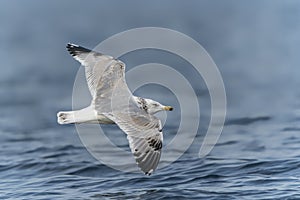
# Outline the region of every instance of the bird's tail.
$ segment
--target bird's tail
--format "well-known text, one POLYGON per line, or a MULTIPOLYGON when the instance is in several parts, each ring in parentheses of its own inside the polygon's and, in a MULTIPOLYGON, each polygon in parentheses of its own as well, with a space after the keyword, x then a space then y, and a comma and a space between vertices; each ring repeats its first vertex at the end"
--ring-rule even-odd
POLYGON ((69 124, 76 123, 75 114, 74 116, 74 111, 70 111, 66 112, 65 111, 61 111, 57 113, 57 122, 60 124, 69 124))
POLYGON ((87 108, 81 110, 71 111, 61 111, 57 113, 57 122, 60 124, 65 124, 82 123, 88 123, 96 121, 97 123, 97 116, 95 112, 91 107, 87 107, 87 108))

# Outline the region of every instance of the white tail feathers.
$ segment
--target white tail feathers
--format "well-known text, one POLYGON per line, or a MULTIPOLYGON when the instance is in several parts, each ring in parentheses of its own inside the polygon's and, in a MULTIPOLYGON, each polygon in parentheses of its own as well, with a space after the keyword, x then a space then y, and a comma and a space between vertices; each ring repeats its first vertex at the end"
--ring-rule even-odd
POLYGON ((75 116, 73 111, 66 112, 60 111, 62 112, 58 112, 57 115, 57 122, 60 124, 69 124, 76 123, 75 116))
POLYGON ((100 124, 98 123, 105 124, 110 124, 114 123, 114 122, 103 115, 97 115, 97 113, 92 107, 88 107, 83 109, 74 111, 61 111, 57 113, 57 122, 60 124, 64 124, 83 123, 95 123, 100 124))
POLYGON ((92 107, 88 107, 83 109, 74 111, 61 111, 57 113, 57 122, 60 124, 64 124, 81 123, 88 123, 92 121, 97 121, 97 116, 96 111, 91 108, 92 107))

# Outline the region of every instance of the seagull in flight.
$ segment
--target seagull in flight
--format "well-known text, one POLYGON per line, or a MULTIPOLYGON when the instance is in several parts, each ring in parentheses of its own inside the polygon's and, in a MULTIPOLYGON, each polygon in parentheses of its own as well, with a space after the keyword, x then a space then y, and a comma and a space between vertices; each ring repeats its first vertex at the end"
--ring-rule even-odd
POLYGON ((155 100, 134 96, 128 88, 125 78, 125 64, 121 61, 111 56, 102 54, 74 44, 68 43, 66 47, 69 53, 78 61, 84 66, 86 78, 92 98, 91 104, 84 109, 72 111, 61 111, 57 113, 57 120, 59 124, 91 123, 104 124, 116 124, 127 136, 130 148, 135 158, 138 167, 147 175, 151 175, 157 167, 160 159, 163 139, 162 126, 161 122, 154 114, 161 111, 171 111, 174 109, 170 106, 165 106, 155 100))

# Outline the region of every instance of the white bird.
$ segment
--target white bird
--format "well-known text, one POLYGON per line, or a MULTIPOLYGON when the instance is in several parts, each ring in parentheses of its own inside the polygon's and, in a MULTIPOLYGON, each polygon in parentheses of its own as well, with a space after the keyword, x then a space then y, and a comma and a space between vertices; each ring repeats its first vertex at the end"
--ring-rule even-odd
POLYGON ((116 124, 126 133, 130 148, 140 169, 147 175, 151 175, 156 168, 160 160, 163 138, 161 121, 153 115, 160 111, 170 111, 174 109, 170 106, 165 106, 154 100, 133 96, 126 83, 125 76, 125 64, 121 61, 110 56, 99 53, 74 44, 68 43, 67 49, 71 55, 85 67, 85 73, 89 89, 92 96, 92 101, 89 107, 80 110, 72 111, 62 111, 57 113, 57 120, 59 124, 84 123, 116 124))

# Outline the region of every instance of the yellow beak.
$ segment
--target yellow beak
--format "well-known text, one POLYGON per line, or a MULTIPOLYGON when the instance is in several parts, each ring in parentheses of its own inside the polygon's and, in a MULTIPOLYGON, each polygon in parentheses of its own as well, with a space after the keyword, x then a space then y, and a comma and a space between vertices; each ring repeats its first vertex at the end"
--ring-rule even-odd
POLYGON ((173 109, 173 107, 169 106, 164 106, 163 109, 167 111, 172 111, 173 109))

